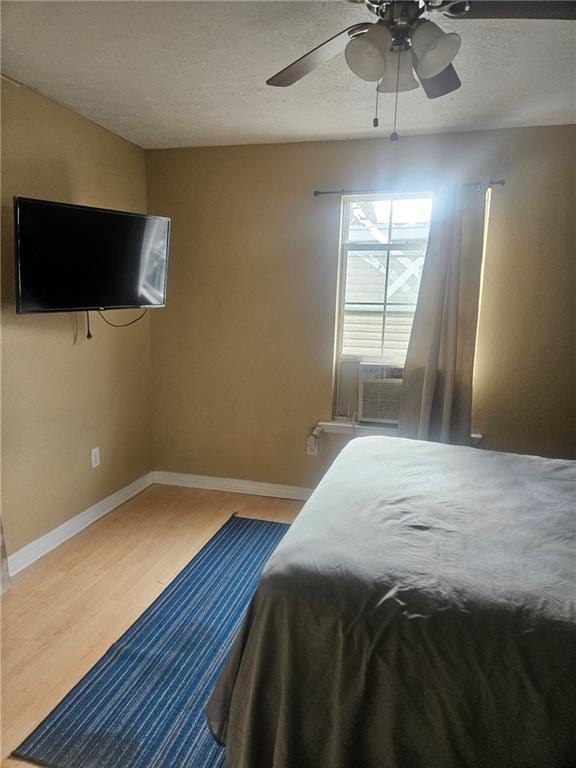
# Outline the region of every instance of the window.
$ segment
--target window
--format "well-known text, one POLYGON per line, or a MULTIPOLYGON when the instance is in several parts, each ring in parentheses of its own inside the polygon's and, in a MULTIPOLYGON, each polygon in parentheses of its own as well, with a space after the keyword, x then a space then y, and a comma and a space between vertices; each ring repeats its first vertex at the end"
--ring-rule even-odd
POLYGON ((356 406, 349 401, 357 396, 349 388, 354 385, 350 378, 358 378, 358 363, 382 364, 401 369, 404 365, 417 301, 428 238, 432 204, 432 193, 349 196, 343 197, 342 224, 341 264, 336 351, 336 415, 352 417, 356 406), (347 404, 342 406, 342 395, 347 404))
POLYGON ((348 197, 343 199, 343 223, 342 232, 340 320, 338 345, 337 349, 339 356, 353 356, 372 362, 380 362, 400 367, 404 365, 418 294, 428 237, 432 200, 431 194, 422 195, 348 197))

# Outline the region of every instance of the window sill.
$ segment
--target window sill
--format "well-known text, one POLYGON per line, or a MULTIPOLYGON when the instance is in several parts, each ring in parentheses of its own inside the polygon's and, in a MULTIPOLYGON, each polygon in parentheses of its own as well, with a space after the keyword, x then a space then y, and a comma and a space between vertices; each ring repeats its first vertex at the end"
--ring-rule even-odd
MULTIPOLYGON (((385 436, 398 436, 398 424, 389 424, 383 425, 362 423, 343 420, 332 420, 330 421, 320 421, 317 426, 322 431, 329 434, 334 434, 353 437, 376 435, 385 436)), ((477 447, 483 438, 483 434, 471 433, 471 447, 477 447)))

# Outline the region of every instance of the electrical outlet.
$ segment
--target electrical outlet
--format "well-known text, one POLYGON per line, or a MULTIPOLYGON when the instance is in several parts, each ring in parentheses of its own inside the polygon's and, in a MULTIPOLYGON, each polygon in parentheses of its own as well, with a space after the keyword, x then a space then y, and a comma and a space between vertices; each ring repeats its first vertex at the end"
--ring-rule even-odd
POLYGON ((100 447, 96 447, 91 449, 90 453, 91 463, 91 468, 93 469, 99 466, 101 461, 100 452, 100 447))
POLYGON ((318 437, 313 434, 307 438, 306 445, 306 451, 307 455, 312 456, 318 456, 318 437))

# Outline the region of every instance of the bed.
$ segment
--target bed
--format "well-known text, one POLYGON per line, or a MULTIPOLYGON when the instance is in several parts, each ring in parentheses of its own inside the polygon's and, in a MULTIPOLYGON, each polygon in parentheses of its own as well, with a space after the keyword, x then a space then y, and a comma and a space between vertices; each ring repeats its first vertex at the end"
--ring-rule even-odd
POLYGON ((576 609, 575 605, 576 463, 393 438, 367 437, 353 440, 338 457, 267 564, 241 630, 205 712, 213 735, 226 749, 227 768, 574 768, 576 764, 576 609))

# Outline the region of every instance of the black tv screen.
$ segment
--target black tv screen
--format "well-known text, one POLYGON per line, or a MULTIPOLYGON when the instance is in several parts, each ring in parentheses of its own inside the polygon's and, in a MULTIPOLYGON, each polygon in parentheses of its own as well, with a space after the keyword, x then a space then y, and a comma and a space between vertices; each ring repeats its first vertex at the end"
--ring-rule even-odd
POLYGON ((14 201, 16 252, 16 308, 18 313, 53 312, 151 307, 164 307, 170 222, 167 218, 17 197, 14 201))

